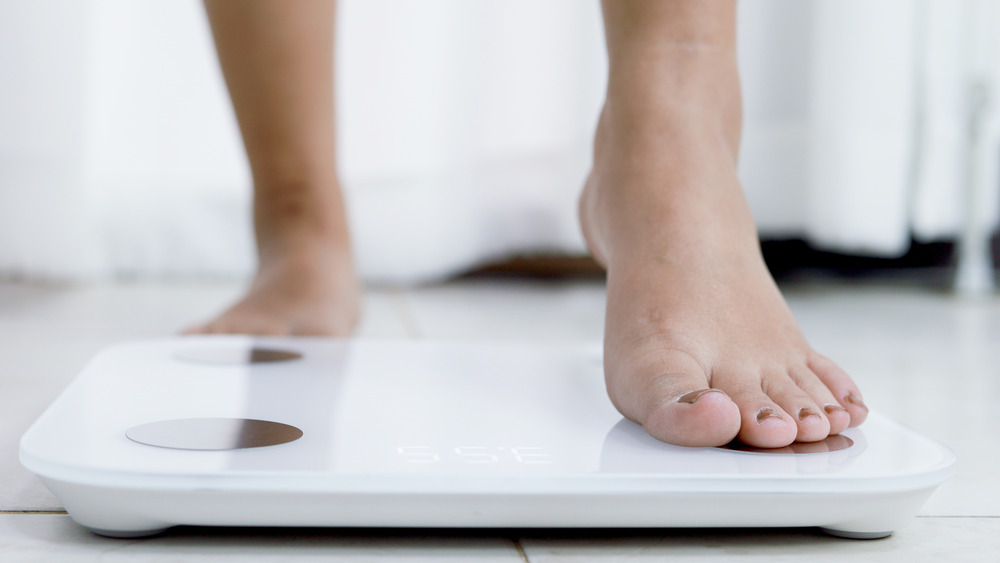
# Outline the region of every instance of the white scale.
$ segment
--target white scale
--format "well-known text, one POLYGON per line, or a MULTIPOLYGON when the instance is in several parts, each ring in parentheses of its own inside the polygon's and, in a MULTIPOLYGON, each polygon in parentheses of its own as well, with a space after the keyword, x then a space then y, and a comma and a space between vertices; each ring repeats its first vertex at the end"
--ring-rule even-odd
POLYGON ((222 337, 183 338, 119 345, 96 357, 22 437, 19 459, 51 489, 75 521, 104 536, 133 537, 154 534, 172 526, 459 527, 463 528, 772 527, 818 526, 835 535, 858 538, 884 537, 912 518, 935 488, 954 473, 954 454, 931 440, 874 412, 864 424, 823 442, 764 452, 723 448, 684 448, 661 443, 615 411, 605 392, 599 349, 590 346, 222 337))

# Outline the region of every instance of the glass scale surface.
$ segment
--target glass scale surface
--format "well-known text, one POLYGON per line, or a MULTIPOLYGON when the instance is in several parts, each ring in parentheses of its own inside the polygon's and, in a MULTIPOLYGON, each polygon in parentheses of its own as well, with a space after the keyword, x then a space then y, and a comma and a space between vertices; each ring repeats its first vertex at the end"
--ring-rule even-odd
POLYGON ((767 453, 719 448, 684 448, 661 443, 615 411, 606 395, 599 347, 591 345, 349 340, 207 336, 121 344, 98 355, 21 438, 19 459, 54 492, 74 520, 101 535, 132 537, 154 534, 175 525, 254 526, 531 528, 535 527, 771 527, 818 526, 833 534, 858 538, 884 537, 912 518, 935 488, 954 472, 954 456, 947 448, 875 412, 865 423, 825 442, 767 453))

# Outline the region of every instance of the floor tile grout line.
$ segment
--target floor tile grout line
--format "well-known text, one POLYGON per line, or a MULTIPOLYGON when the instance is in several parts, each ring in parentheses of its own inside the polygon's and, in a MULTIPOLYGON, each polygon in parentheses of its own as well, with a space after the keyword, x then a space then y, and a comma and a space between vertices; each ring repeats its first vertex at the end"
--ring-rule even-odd
POLYGON ((518 553, 523 563, 531 563, 526 553, 523 548, 523 547, 519 538, 511 538, 518 553))
POLYGON ((388 292, 392 297, 393 307, 409 339, 422 339, 423 337, 419 329, 415 318, 406 300, 406 290, 398 287, 394 287, 388 292))
POLYGON ((927 518, 950 519, 1000 519, 1000 515, 917 515, 916 518, 927 518))

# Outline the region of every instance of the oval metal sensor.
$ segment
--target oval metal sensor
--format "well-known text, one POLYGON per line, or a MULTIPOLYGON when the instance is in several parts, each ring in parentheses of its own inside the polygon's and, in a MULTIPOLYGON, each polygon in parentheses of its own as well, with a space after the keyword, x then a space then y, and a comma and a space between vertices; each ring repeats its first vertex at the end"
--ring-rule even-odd
POLYGON ((179 351, 174 354, 175 358, 188 362, 229 365, 237 365, 281 362, 297 360, 302 358, 302 354, 294 351, 259 347, 225 347, 213 348, 206 347, 202 348, 191 348, 179 351))
POLYGON ((126 431, 126 435, 131 441, 150 446, 174 449, 210 451, 215 450, 229 450, 262 447, 282 444, 298 440, 304 434, 298 427, 271 421, 235 418, 190 418, 158 421, 136 426, 126 431))
POLYGON ((815 442, 795 442, 786 447, 776 448, 759 448, 746 445, 736 440, 721 448, 743 452, 771 454, 801 454, 824 453, 843 450, 853 446, 854 442, 850 438, 840 435, 832 435, 823 440, 815 442))

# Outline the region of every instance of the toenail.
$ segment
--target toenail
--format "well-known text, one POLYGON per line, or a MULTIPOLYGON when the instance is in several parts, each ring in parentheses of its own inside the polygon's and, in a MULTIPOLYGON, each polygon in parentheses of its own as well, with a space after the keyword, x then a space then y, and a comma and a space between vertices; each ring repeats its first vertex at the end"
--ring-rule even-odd
POLYGON ((867 406, 864 403, 861 398, 856 395, 852 392, 850 392, 845 396, 845 400, 853 405, 857 406, 863 409, 867 412, 868 410, 867 406))
POLYGON ((722 391, 717 389, 703 389, 690 392, 678 397, 675 401, 679 403, 693 404, 702 396, 706 394, 711 392, 715 392, 722 393, 722 391))
POLYGON ((835 412, 839 412, 841 411, 846 412, 845 408, 838 404, 826 403, 823 408, 827 414, 832 414, 835 412))
POLYGON ((765 420, 769 418, 776 418, 781 419, 781 416, 775 412, 775 410, 770 407, 763 407, 757 412, 756 419, 758 424, 760 424, 765 420))
POLYGON ((808 417, 819 417, 818 413, 809 408, 803 408, 799 409, 797 416, 800 421, 808 417))

